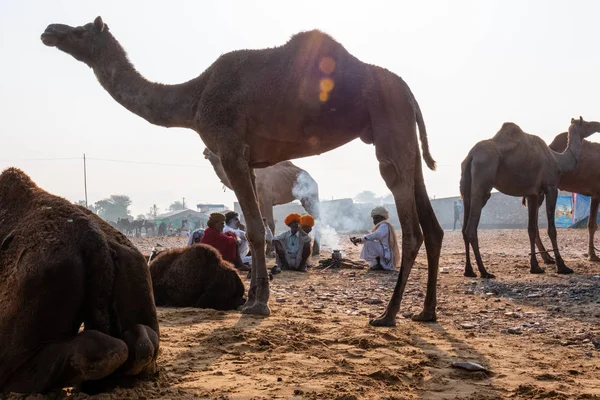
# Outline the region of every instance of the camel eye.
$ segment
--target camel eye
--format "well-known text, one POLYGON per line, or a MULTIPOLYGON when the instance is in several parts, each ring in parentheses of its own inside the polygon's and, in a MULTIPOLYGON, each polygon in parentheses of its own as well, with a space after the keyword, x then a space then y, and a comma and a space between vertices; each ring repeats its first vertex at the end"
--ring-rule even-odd
POLYGON ((84 36, 85 30, 81 28, 82 29, 77 28, 79 29, 75 29, 73 32, 76 38, 82 38, 84 36))

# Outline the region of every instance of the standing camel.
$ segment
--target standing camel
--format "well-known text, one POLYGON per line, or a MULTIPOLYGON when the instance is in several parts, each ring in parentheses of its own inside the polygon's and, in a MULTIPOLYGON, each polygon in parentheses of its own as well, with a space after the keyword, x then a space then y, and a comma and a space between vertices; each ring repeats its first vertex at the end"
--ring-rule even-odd
POLYGON ((542 139, 537 136, 523 132, 519 126, 513 123, 505 123, 493 138, 479 142, 470 151, 461 166, 460 190, 464 200, 464 213, 463 234, 466 254, 465 277, 477 277, 470 262, 469 245, 471 245, 482 278, 495 278, 484 267, 479 250, 477 230, 482 210, 490 196, 493 187, 506 195, 526 197, 529 211, 528 230, 530 241, 530 273, 541 273, 545 271, 539 266, 535 253, 535 244, 538 231, 538 217, 539 199, 542 194, 546 196, 546 210, 548 221, 548 232, 554 251, 557 273, 566 274, 574 272, 564 264, 558 249, 554 219, 558 188, 558 183, 561 175, 576 168, 581 151, 582 140, 596 131, 598 122, 585 122, 580 116, 579 120, 572 119, 568 132, 569 140, 565 152, 558 153, 550 149, 542 139))
MULTIPOLYGON (((282 161, 272 166, 255 170, 256 178, 256 189, 261 215, 266 218, 271 231, 275 234, 275 224, 273 214, 273 207, 277 205, 286 204, 298 199, 307 213, 318 219, 320 215, 319 204, 318 186, 316 182, 307 172, 288 161, 282 161)), ((207 148, 203 151, 205 158, 209 160, 222 183, 228 188, 233 189, 218 157, 207 148)), ((318 229, 315 229, 315 238, 312 251, 312 255, 318 255, 320 251, 320 242, 318 229)))
MULTIPOLYGON (((583 140, 578 164, 576 168, 563 174, 560 179, 558 185, 558 189, 590 196, 591 199, 588 222, 588 260, 599 262, 600 258, 596 254, 594 244, 594 238, 597 227, 597 218, 600 201, 600 144, 591 142, 587 140, 583 140)), ((568 132, 563 132, 556 136, 549 146, 551 150, 558 152, 564 152, 568 145, 568 132)), ((550 263, 554 262, 544 247, 538 232, 536 238, 536 243, 539 251, 546 263, 550 263)), ((588 129, 590 133, 596 133, 600 132, 600 122, 588 122, 588 129)), ((540 195, 539 204, 543 201, 544 197, 540 195)), ((525 205, 525 197, 523 201, 525 205)))
POLYGON ((370 323, 376 326, 394 326, 408 277, 421 245, 425 239, 429 269, 424 311, 414 318, 423 321, 435 320, 437 274, 443 234, 429 200, 424 182, 417 133, 418 125, 424 161, 430 169, 435 169, 435 162, 430 153, 425 126, 420 108, 408 85, 397 75, 383 68, 360 61, 328 35, 316 30, 296 34, 284 45, 269 49, 233 51, 222 55, 200 75, 185 83, 168 85, 148 81, 133 67, 123 48, 99 16, 94 22, 78 27, 56 24, 49 25, 41 37, 42 42, 69 54, 91 67, 100 83, 118 103, 153 124, 168 127, 183 127, 195 130, 209 149, 219 157, 246 219, 248 237, 252 247, 253 266, 248 298, 243 313, 269 315, 269 280, 265 260, 265 229, 258 205, 254 169, 266 167, 285 160, 317 155, 341 146, 360 136, 364 143, 374 144, 381 175, 393 194, 402 228, 402 260, 397 284, 384 314, 370 323))

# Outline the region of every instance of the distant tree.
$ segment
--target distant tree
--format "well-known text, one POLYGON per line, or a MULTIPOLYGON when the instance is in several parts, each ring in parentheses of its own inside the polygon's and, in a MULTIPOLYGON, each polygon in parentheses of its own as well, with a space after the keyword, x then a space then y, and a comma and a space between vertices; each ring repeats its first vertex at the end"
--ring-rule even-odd
POLYGON ((180 201, 174 201, 169 207, 169 211, 173 211, 182 210, 184 209, 183 203, 180 201))
POLYGON ((120 218, 131 218, 129 208, 131 204, 131 199, 125 195, 111 195, 109 198, 97 201, 94 205, 99 216, 108 221, 116 221, 120 218))
MULTIPOLYGON (((78 206, 86 207, 85 200, 80 200, 73 203, 76 205, 80 205, 78 206)), ((90 204, 88 204, 87 208, 91 211, 95 213, 97 213, 96 207, 94 205, 90 204)))
POLYGON ((156 220, 157 216, 159 213, 159 209, 156 204, 153 204, 149 211, 146 215, 147 218, 151 220, 156 220))
POLYGON ((359 193, 355 196, 354 200, 359 203, 379 203, 379 202, 378 198, 374 192, 370 191, 367 190, 359 193))
POLYGON ((392 194, 388 194, 380 198, 381 202, 381 203, 386 204, 390 204, 395 202, 394 198, 392 194))
POLYGON ((140 214, 136 216, 136 220, 145 220, 146 218, 146 216, 142 214, 140 214))

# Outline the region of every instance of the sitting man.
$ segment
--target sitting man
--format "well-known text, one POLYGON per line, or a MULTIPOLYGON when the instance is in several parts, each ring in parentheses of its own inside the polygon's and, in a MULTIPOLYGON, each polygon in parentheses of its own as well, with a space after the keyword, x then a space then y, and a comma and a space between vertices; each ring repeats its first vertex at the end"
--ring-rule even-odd
POLYGON ((232 211, 225 213, 225 225, 223 230, 224 234, 229 232, 234 233, 237 238, 239 257, 244 264, 252 264, 252 257, 248 256, 249 248, 249 243, 245 231, 241 229, 242 226, 239 219, 239 213, 232 211))
POLYGON ((371 216, 375 225, 371 232, 361 238, 351 237, 350 239, 353 244, 364 243, 360 257, 369 263, 370 270, 382 270, 391 271, 395 269, 400 262, 400 256, 396 233, 393 227, 387 220, 389 217, 389 213, 383 206, 374 208, 371 212, 371 216))
POLYGON ((239 256, 237 241, 235 234, 231 232, 223 234, 225 223, 225 215, 218 213, 211 213, 206 228, 202 237, 200 243, 212 246, 220 253, 223 259, 233 264, 239 271, 247 271, 250 269, 243 264, 239 256))
POLYGON ((291 270, 307 272, 307 261, 310 254, 310 237, 305 233, 299 229, 299 225, 301 216, 296 213, 291 213, 285 219, 285 224, 291 229, 273 238, 273 244, 275 249, 277 264, 271 271, 276 274, 282 270, 291 270))
POLYGON ((205 230, 202 227, 191 232, 188 239, 188 246, 190 246, 194 244, 200 243, 200 242, 205 230))

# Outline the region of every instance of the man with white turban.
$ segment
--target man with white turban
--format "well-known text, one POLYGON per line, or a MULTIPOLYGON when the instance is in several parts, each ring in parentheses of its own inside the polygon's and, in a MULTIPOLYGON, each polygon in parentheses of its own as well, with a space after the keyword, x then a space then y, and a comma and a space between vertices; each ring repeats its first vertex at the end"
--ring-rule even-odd
POLYGON ((350 239, 353 244, 363 243, 363 246, 360 257, 369 263, 370 270, 383 270, 390 271, 395 269, 399 265, 400 259, 400 255, 395 231, 392 225, 388 222, 389 214, 385 207, 381 206, 374 208, 371 212, 371 216, 375 225, 371 232, 361 238, 351 237, 350 239))

